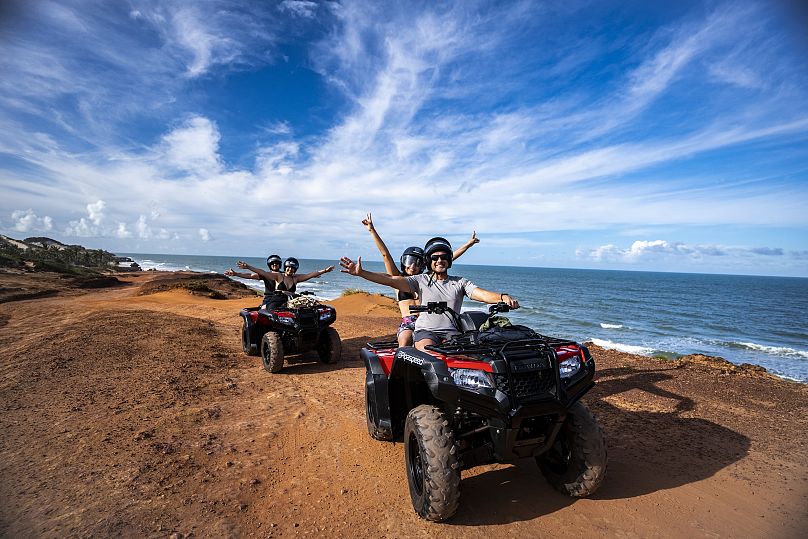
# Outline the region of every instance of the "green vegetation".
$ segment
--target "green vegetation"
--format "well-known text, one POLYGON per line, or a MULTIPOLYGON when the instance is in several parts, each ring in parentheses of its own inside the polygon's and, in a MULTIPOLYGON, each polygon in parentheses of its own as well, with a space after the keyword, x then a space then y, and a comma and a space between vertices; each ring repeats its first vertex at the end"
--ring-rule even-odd
POLYGON ((347 288, 342 291, 342 296, 347 296, 357 294, 370 294, 366 291, 361 289, 353 288, 347 288))
POLYGON ((17 240, 0 235, 0 267, 54 272, 75 275, 97 275, 104 271, 108 271, 116 268, 118 257, 112 253, 98 249, 87 249, 78 245, 66 245, 50 238, 36 237, 23 240, 17 240))

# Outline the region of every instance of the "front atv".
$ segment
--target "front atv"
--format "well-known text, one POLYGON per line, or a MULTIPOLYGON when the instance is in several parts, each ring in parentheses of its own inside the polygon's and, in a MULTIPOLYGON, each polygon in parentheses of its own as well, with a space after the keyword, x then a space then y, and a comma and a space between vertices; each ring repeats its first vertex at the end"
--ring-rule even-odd
POLYGON ((366 367, 366 409, 369 434, 375 439, 403 441, 409 488, 414 508, 421 517, 433 521, 446 520, 454 514, 459 504, 461 470, 493 462, 512 462, 522 458, 533 457, 550 484, 563 493, 578 497, 590 495, 599 487, 605 477, 607 462, 605 441, 599 424, 580 398, 594 386, 595 362, 586 347, 574 342, 540 335, 523 326, 497 327, 481 332, 479 328, 491 315, 509 310, 505 303, 492 306, 490 313, 476 312, 457 314, 443 303, 431 303, 413 310, 449 314, 462 332, 451 340, 422 352, 412 347, 396 348, 396 342, 369 343, 360 353, 366 367))
POLYGON ((239 314, 243 319, 241 331, 242 349, 248 355, 260 355, 264 369, 272 373, 280 372, 291 356, 298 356, 311 351, 316 351, 321 362, 331 364, 336 363, 341 357, 341 341, 337 330, 331 326, 336 319, 336 311, 334 307, 311 300, 297 306, 290 306, 272 310, 261 307, 242 309, 239 314))

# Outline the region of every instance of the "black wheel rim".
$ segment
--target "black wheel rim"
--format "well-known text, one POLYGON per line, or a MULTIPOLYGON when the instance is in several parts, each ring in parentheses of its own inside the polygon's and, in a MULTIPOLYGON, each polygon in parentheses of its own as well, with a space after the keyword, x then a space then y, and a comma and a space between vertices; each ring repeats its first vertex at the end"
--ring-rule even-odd
POLYGON ((568 443, 563 435, 559 435, 552 447, 548 452, 545 461, 551 471, 560 475, 566 472, 569 468, 571 457, 571 452, 568 443))
POLYGON ((418 496, 422 496, 423 490, 424 478, 422 457, 418 441, 414 433, 411 433, 408 442, 409 455, 408 462, 408 473, 412 481, 413 486, 418 496))

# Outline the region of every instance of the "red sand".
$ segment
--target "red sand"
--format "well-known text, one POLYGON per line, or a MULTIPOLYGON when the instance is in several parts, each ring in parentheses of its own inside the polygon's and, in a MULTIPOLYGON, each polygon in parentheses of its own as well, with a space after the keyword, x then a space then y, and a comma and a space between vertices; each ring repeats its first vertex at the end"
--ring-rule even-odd
POLYGON ((252 299, 214 300, 177 290, 137 296, 139 285, 156 277, 152 272, 127 277, 129 286, 97 290, 67 290, 52 276, 0 275, 0 285, 17 290, 29 279, 33 290, 56 289, 57 296, 0 303, 0 407, 0 536, 108 536, 237 537, 241 536, 476 537, 799 537, 808 529, 808 450, 805 445, 808 392, 805 386, 707 359, 672 362, 593 348, 599 370, 598 385, 585 399, 603 424, 611 460, 606 484, 590 499, 574 500, 554 492, 532 462, 486 466, 463 472, 461 509, 448 524, 433 524, 420 520, 411 508, 404 469, 402 445, 373 441, 366 432, 363 399, 364 369, 357 352, 367 340, 394 334, 398 311, 388 298, 356 294, 335 300, 344 358, 338 365, 323 365, 313 357, 274 376, 262 370, 259 359, 241 354, 238 309, 258 303, 252 299))

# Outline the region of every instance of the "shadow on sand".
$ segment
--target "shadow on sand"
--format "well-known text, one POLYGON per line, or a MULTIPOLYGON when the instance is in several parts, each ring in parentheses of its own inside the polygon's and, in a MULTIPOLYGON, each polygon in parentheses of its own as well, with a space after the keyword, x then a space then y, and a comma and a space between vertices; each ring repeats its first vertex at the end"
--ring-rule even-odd
MULTIPOLYGON (((606 480, 592 499, 625 499, 673 488, 705 479, 747 455, 750 445, 750 438, 708 420, 690 416, 695 407, 693 400, 660 387, 659 383, 672 377, 664 369, 649 371, 626 368, 601 370, 597 386, 584 398, 602 425, 609 451, 609 468, 606 480)), ((513 465, 462 479, 462 497, 460 509, 449 524, 460 525, 500 524, 531 519, 554 512, 576 501, 552 489, 543 478, 533 459, 525 459, 513 465)))
MULTIPOLYGON (((342 352, 340 361, 334 364, 325 364, 320 361, 316 351, 311 352, 286 358, 283 370, 276 375, 291 374, 297 375, 310 374, 314 374, 333 371, 345 368, 355 368, 363 366, 363 362, 360 357, 359 351, 371 338, 367 336, 362 336, 349 339, 342 340, 342 352)), ((257 359, 259 368, 261 368, 260 357, 255 359, 257 359)))

